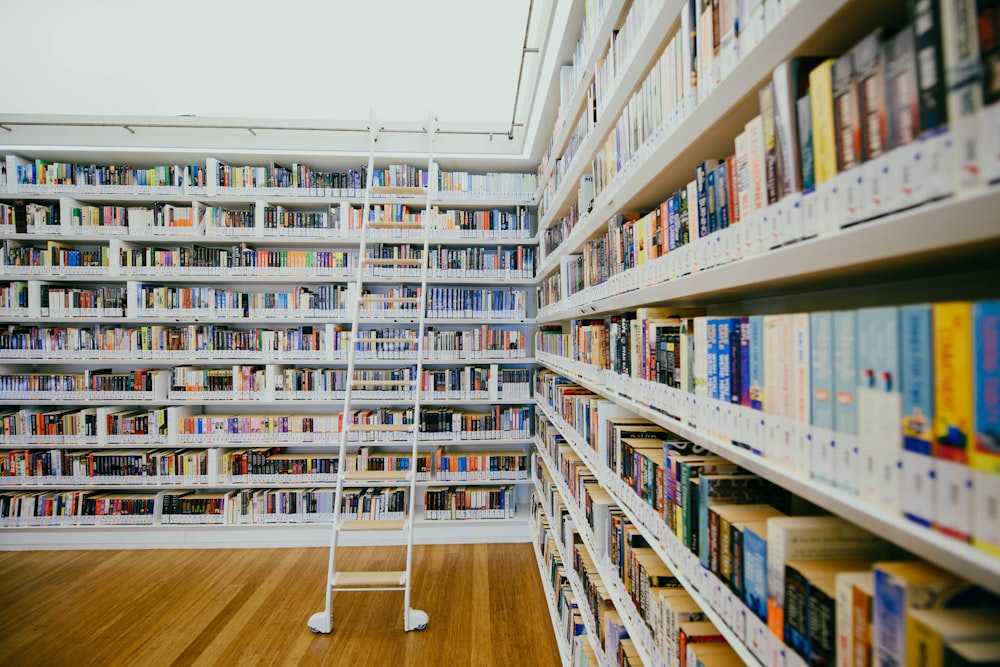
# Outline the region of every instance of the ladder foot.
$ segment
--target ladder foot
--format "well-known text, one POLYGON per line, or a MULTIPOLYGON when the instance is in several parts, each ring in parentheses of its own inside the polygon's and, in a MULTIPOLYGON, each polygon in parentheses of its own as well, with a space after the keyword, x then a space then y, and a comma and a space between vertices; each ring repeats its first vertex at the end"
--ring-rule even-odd
POLYGON ((313 614, 309 619, 308 624, 309 630, 315 634, 329 634, 332 630, 332 614, 325 611, 313 614))
POLYGON ((410 608, 407 613, 406 624, 405 631, 420 630, 424 630, 426 627, 429 619, 428 614, 424 611, 410 608))

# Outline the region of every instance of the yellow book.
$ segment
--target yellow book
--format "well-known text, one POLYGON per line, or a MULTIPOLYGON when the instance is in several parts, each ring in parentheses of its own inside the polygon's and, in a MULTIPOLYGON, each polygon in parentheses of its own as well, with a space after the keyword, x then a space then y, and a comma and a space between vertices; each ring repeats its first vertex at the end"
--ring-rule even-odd
POLYGON ((944 661, 945 645, 954 641, 973 641, 1000 640, 1000 619, 994 614, 982 609, 931 609, 929 610, 909 610, 907 616, 906 639, 907 643, 906 658, 907 667, 920 667, 942 665, 944 661))
POLYGON ((815 183, 818 185, 837 175, 836 129, 834 121, 832 68, 836 60, 831 58, 824 61, 809 73, 809 92, 811 100, 811 111, 813 130, 813 149, 815 169, 815 183))
POLYGON ((970 437, 973 431, 972 358, 972 304, 968 302, 944 302, 933 304, 934 419, 933 434, 933 455, 936 460, 938 485, 938 503, 935 519, 937 530, 956 538, 967 540, 971 534, 972 510, 971 472, 968 466, 969 462, 970 437))

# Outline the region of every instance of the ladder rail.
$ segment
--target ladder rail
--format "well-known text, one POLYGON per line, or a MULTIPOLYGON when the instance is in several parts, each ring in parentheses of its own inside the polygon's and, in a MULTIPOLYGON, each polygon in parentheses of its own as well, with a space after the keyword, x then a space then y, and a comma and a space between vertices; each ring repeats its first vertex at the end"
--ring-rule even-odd
POLYGON ((409 514, 410 520, 407 531, 406 558, 407 577, 404 598, 404 623, 408 630, 411 592, 412 588, 412 557, 413 553, 416 501, 416 469, 418 457, 419 429, 422 400, 422 383, 427 306, 427 281, 429 270, 429 248, 432 219, 431 207, 432 195, 436 190, 437 173, 434 167, 433 142, 436 119, 429 115, 427 123, 428 147, 427 183, 423 216, 423 240, 420 293, 422 300, 417 328, 416 387, 414 405, 414 419, 415 425, 411 438, 411 470, 413 474, 410 481, 409 514))

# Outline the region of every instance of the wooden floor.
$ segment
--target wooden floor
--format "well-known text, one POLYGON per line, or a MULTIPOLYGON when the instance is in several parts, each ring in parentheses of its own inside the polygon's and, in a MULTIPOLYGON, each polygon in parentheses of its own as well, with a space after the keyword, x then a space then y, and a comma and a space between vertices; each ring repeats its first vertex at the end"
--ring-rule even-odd
MULTIPOLYGON (((412 606, 429 612, 427 630, 407 633, 402 630, 402 592, 342 593, 334 596, 334 632, 315 636, 306 628, 309 615, 322 609, 328 550, 315 548, 207 550, 0 552, 0 665, 34 666, 89 665, 317 665, 554 666, 560 664, 558 654, 531 544, 415 546, 415 584, 412 606)), ((403 548, 346 547, 338 569, 403 569, 403 548)))

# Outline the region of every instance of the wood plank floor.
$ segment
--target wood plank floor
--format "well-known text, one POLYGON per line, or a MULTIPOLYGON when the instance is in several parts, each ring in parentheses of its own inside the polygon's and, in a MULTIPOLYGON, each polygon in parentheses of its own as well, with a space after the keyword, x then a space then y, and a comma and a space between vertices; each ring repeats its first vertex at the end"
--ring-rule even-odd
MULTIPOLYGON (((416 546, 413 606, 429 613, 427 630, 407 633, 402 630, 402 592, 342 593, 334 596, 334 632, 316 636, 307 629, 307 617, 322 609, 328 549, 312 548, 271 549, 0 552, 0 665, 36 666, 87 665, 312 665, 557 666, 559 658, 531 544, 416 546)), ((338 569, 403 569, 405 556, 403 548, 344 547, 338 569)))

